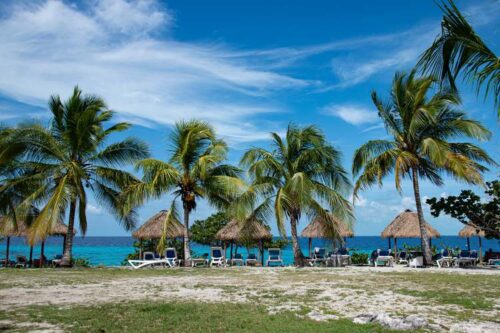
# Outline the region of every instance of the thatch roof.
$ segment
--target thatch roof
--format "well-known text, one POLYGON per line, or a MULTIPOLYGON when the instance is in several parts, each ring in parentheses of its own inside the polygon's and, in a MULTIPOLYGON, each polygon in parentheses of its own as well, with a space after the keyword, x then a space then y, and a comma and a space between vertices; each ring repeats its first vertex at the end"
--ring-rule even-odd
MULTIPOLYGON (((421 236, 419 225, 418 217, 417 213, 410 210, 406 210, 399 214, 383 231, 381 235, 382 238, 420 238, 421 236)), ((425 221, 425 228, 426 228, 428 237, 433 238, 440 237, 440 233, 431 226, 425 221)))
MULTIPOLYGON (((142 226, 132 233, 132 237, 139 239, 158 239, 162 237, 163 232, 164 222, 166 218, 167 210, 162 210, 153 216, 142 225, 142 226)), ((167 232, 167 238, 175 238, 184 236, 184 227, 179 221, 175 221, 169 225, 167 232)))
POLYGON ((485 237, 485 232, 474 226, 470 225, 467 225, 459 231, 458 235, 461 237, 467 238, 475 236, 484 237, 485 237), (479 234, 478 232, 479 229, 479 234))
MULTIPOLYGON (((2 222, 4 217, 0 217, 0 235, 7 237, 25 237, 28 235, 29 229, 23 221, 19 221, 16 228, 11 224, 5 225, 4 226, 2 222)), ((53 227, 50 233, 51 236, 63 236, 67 234, 67 225, 61 222, 57 222, 53 227)), ((73 230, 74 235, 76 232, 76 230, 73 230)))
POLYGON ((239 223, 236 219, 232 219, 228 224, 218 231, 215 237, 216 239, 224 241, 238 241, 246 239, 249 240, 272 239, 272 235, 266 226, 261 222, 257 220, 248 220, 244 223, 239 223))
MULTIPOLYGON (((329 228, 320 217, 316 217, 315 219, 305 227, 301 234, 301 237, 310 238, 331 238, 332 228, 329 228)), ((340 237, 351 237, 354 235, 353 232, 348 224, 340 220, 334 216, 330 215, 332 219, 336 226, 336 229, 340 237)))

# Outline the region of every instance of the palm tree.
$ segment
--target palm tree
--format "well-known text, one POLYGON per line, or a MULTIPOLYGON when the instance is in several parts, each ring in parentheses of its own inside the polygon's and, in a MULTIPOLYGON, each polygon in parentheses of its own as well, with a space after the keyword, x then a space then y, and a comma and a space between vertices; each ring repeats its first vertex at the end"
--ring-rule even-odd
POLYGON ((489 93, 494 95, 495 104, 498 108, 498 117, 500 117, 500 59, 483 41, 476 33, 472 27, 460 12, 452 0, 448 0, 448 4, 444 2, 440 7, 444 14, 441 25, 441 34, 435 40, 429 49, 424 52, 421 57, 417 66, 421 67, 423 72, 432 74, 439 78, 442 86, 456 90, 456 86, 455 81, 458 75, 462 74, 465 79, 476 84, 477 94, 483 86, 485 90, 485 99, 489 93))
POLYGON ((87 191, 91 190, 101 205, 107 206, 114 215, 118 216, 126 229, 133 228, 135 221, 134 210, 129 207, 124 207, 119 200, 120 191, 138 180, 129 173, 122 170, 123 166, 149 156, 148 148, 142 141, 132 138, 106 145, 111 134, 123 131, 131 126, 127 123, 117 123, 105 129, 105 124, 111 120, 113 115, 101 98, 90 95, 83 95, 79 88, 75 87, 72 95, 64 104, 58 96, 52 96, 49 102, 49 107, 53 117, 49 128, 36 124, 26 124, 14 129, 10 136, 11 142, 19 142, 24 146, 19 156, 23 163, 31 172, 27 175, 14 179, 17 184, 29 183, 36 179, 38 183, 20 207, 27 207, 34 204, 43 207, 30 228, 30 243, 34 244, 40 239, 44 239, 57 221, 63 219, 69 205, 68 229, 61 266, 70 266, 72 262, 73 231, 77 211, 81 233, 85 235, 87 227, 86 209, 87 205, 87 191))
POLYGON ((384 103, 374 91, 372 95, 372 99, 388 132, 394 138, 390 140, 370 140, 355 151, 352 170, 354 176, 360 175, 354 186, 354 197, 361 190, 365 189, 376 183, 382 184, 382 178, 394 171, 396 189, 401 193, 401 179, 407 176, 412 179, 421 235, 421 245, 428 265, 431 261, 431 253, 424 223, 419 184, 419 177, 426 179, 437 185, 443 185, 442 172, 447 173, 455 178, 473 184, 481 184, 483 180, 481 172, 487 169, 477 162, 494 163, 487 153, 471 143, 452 142, 453 139, 464 137, 486 140, 492 134, 478 122, 468 119, 463 112, 454 108, 461 103, 456 92, 441 91, 429 97, 430 90, 435 80, 431 77, 416 78, 414 71, 408 75, 397 73, 394 79, 391 92, 391 100, 384 103))
MULTIPOLYGON (((169 213, 165 215, 164 230, 168 229, 168 224, 178 219, 176 202, 179 197, 182 203, 184 228, 184 263, 187 267, 190 261, 189 224, 190 213, 197 207, 197 200, 202 198, 207 199, 209 203, 219 209, 226 207, 234 196, 238 193, 243 183, 239 178, 239 170, 235 167, 223 163, 226 159, 228 147, 223 140, 217 138, 214 130, 208 123, 197 120, 177 122, 171 136, 171 156, 169 162, 150 158, 142 160, 137 164, 137 168, 143 172, 143 182, 131 186, 124 194, 124 199, 131 207, 142 203, 149 198, 159 198, 165 194, 171 194, 173 199, 170 205, 169 213)), ((159 243, 160 248, 166 242, 163 238, 159 243)))
POLYGON ((325 221, 329 221, 328 225, 332 230, 332 236, 337 234, 328 209, 337 217, 349 220, 352 216, 352 209, 349 201, 344 198, 351 186, 346 172, 341 165, 341 153, 328 143, 323 133, 316 126, 309 126, 302 128, 289 124, 284 141, 277 133, 271 133, 272 139, 272 151, 261 148, 252 148, 245 153, 241 161, 242 165, 248 169, 251 180, 250 188, 235 202, 236 207, 243 212, 248 212, 259 220, 264 220, 273 210, 281 236, 286 236, 285 227, 285 218, 289 218, 294 254, 295 265, 303 266, 305 262, 297 237, 297 225, 303 213, 312 218, 319 216, 325 221))

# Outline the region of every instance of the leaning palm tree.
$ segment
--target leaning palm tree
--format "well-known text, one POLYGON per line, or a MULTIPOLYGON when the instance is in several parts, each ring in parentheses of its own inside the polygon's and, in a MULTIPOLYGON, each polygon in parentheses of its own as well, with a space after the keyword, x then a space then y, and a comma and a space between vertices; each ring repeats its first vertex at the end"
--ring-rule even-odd
POLYGON ((141 204, 149 198, 159 198, 166 194, 171 194, 173 199, 163 222, 165 231, 159 245, 165 244, 166 232, 168 225, 179 219, 178 215, 177 200, 181 201, 183 210, 184 234, 184 263, 187 267, 190 263, 189 222, 190 214, 196 208, 198 199, 205 199, 212 205, 219 209, 225 208, 239 191, 243 183, 239 178, 239 170, 235 167, 223 163, 226 159, 228 149, 226 143, 222 140, 217 138, 214 129, 206 122, 195 120, 178 122, 170 136, 171 144, 171 156, 169 162, 153 159, 145 159, 137 163, 137 169, 143 172, 143 182, 133 185, 124 193, 123 200, 127 202, 130 207, 141 204))
POLYGON ((487 153, 473 144, 450 141, 457 138, 464 137, 486 140, 491 136, 490 132, 478 122, 468 119, 463 112, 454 108, 461 103, 456 92, 441 91, 432 96, 428 96, 435 81, 432 77, 415 78, 415 71, 408 75, 397 73, 394 79, 391 92, 391 100, 384 103, 374 91, 372 95, 372 99, 388 132, 394 138, 390 140, 370 140, 355 151, 352 170, 354 176, 360 175, 354 186, 354 197, 361 190, 365 189, 376 183, 382 184, 382 178, 394 171, 396 189, 401 193, 401 179, 408 176, 412 181, 421 234, 421 243, 427 265, 431 262, 431 253, 424 220, 420 196, 419 178, 424 178, 437 185, 443 185, 442 172, 472 184, 480 184, 484 181, 481 174, 486 168, 478 162, 494 163, 487 153))
POLYGON ((456 90, 456 86, 455 81, 458 75, 462 74, 467 81, 475 83, 477 90, 477 94, 484 87, 485 97, 489 94, 493 94, 495 103, 498 108, 498 117, 500 117, 500 59, 484 42, 461 13, 452 0, 448 0, 448 3, 443 2, 440 7, 444 14, 441 25, 441 33, 435 40, 429 49, 424 52, 421 57, 417 66, 423 69, 423 73, 429 73, 439 78, 442 86, 456 90))
POLYGON ((331 231, 332 238, 339 234, 335 231, 336 225, 328 211, 332 211, 335 216, 343 220, 350 220, 352 216, 352 209, 350 203, 345 198, 351 186, 346 172, 341 165, 341 153, 328 143, 323 133, 316 126, 309 126, 302 128, 293 125, 289 125, 284 141, 277 133, 272 133, 272 151, 261 148, 252 148, 245 153, 241 161, 242 165, 248 169, 251 180, 248 190, 234 203, 236 211, 234 215, 242 217, 246 214, 259 220, 264 220, 274 211, 278 228, 282 236, 286 237, 285 226, 285 219, 289 218, 295 265, 302 266, 306 263, 299 244, 297 234, 297 225, 304 214, 311 218, 322 217, 331 231))
POLYGON ((105 124, 110 121, 113 115, 101 98, 90 95, 82 95, 81 90, 75 87, 73 94, 64 104, 58 95, 50 98, 49 105, 53 117, 49 128, 36 124, 27 124, 19 126, 10 135, 11 142, 21 143, 23 147, 18 157, 31 172, 11 180, 20 186, 31 182, 35 179, 38 184, 23 202, 20 208, 35 205, 42 207, 31 227, 29 241, 33 244, 49 235, 53 225, 63 219, 69 206, 68 221, 68 229, 61 266, 71 266, 72 259, 73 231, 77 212, 81 234, 86 234, 87 224, 86 210, 87 206, 87 191, 91 189, 100 204, 107 206, 112 213, 118 216, 126 229, 133 228, 135 221, 134 210, 123 206, 119 200, 120 191, 137 180, 129 173, 121 169, 126 165, 137 161, 149 155, 147 146, 139 140, 132 138, 106 145, 111 134, 123 131, 131 126, 127 123, 117 123, 105 129, 105 124))

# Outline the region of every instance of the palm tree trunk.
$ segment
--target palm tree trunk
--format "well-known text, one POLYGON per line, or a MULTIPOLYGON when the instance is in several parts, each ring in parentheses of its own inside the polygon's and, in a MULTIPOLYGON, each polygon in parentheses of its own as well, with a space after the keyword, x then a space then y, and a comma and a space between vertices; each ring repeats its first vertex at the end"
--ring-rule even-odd
POLYGON ((413 167, 412 174, 413 186, 416 204, 418 218, 420 231, 421 235, 421 245, 424 256, 424 265, 431 265, 432 261, 432 257, 429 240, 425 226, 425 223, 423 215, 423 211, 420 196, 420 192, 418 180, 418 175, 417 170, 413 167))
POLYGON ((73 233, 74 227, 76 207, 76 202, 72 200, 70 207, 68 225, 67 233, 65 239, 63 255, 60 265, 62 267, 72 267, 72 250, 74 231, 73 233))
POLYGON ((294 256, 294 262, 296 266, 300 266, 301 267, 305 266, 306 262, 299 245, 297 233, 297 225, 298 219, 294 216, 292 216, 290 220, 292 241, 294 256))
POLYGON ((186 207, 184 207, 184 227, 185 225, 184 234, 184 265, 185 267, 189 267, 190 263, 190 258, 191 260, 190 253, 189 232, 189 209, 186 207))

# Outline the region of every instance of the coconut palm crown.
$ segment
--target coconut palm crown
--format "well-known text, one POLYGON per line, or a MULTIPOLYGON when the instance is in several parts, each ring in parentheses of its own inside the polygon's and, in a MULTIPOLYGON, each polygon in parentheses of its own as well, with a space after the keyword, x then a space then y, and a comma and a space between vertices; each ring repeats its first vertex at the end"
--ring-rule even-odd
POLYGON ((343 220, 352 220, 352 209, 349 202, 345 197, 352 186, 346 173, 341 164, 341 153, 328 143, 323 133, 316 126, 308 126, 301 128, 290 123, 284 138, 276 133, 271 133, 272 139, 272 149, 252 148, 245 153, 241 161, 242 166, 247 167, 251 181, 248 189, 234 204, 238 212, 234 214, 242 217, 247 214, 260 220, 264 220, 274 213, 278 228, 282 236, 286 236, 285 227, 285 219, 289 219, 294 253, 295 265, 304 265, 305 261, 298 242, 297 227, 301 217, 305 215, 312 219, 321 216, 330 229, 332 237, 339 234, 335 229, 336 225, 331 219, 330 210, 337 217, 343 220))
POLYGON ((424 178, 437 185, 443 185, 442 173, 471 184, 483 184, 482 172, 487 169, 479 162, 494 163, 485 151, 471 143, 450 141, 457 138, 464 137, 485 140, 492 134, 478 122, 467 118, 464 112, 457 110, 460 100, 456 92, 440 91, 430 96, 431 88, 435 81, 432 77, 417 78, 414 71, 408 75, 397 73, 393 81, 390 100, 383 102, 375 92, 372 93, 372 100, 388 132, 392 136, 392 140, 370 140, 355 151, 352 169, 354 177, 358 176, 354 188, 354 197, 362 190, 366 189, 376 183, 382 185, 382 179, 393 171, 397 190, 401 192, 401 180, 407 176, 412 180, 422 239, 421 241, 426 262, 430 264, 430 249, 424 221, 420 197, 419 178, 424 178))
MULTIPOLYGON (((49 108, 52 114, 52 120, 49 128, 36 124, 24 124, 12 130, 8 140, 22 146, 17 155, 22 166, 29 172, 10 181, 19 185, 37 183, 18 209, 35 205, 41 208, 30 229, 29 242, 33 244, 47 236, 55 223, 63 219, 69 206, 68 223, 68 231, 61 265, 66 266, 71 265, 72 255, 73 230, 77 213, 81 234, 85 235, 87 228, 86 210, 88 200, 87 191, 93 192, 99 204, 103 205, 119 218, 126 229, 132 228, 135 224, 134 209, 123 207, 118 199, 120 191, 137 180, 122 168, 127 164, 132 163, 149 155, 148 148, 142 141, 132 138, 105 145, 111 134, 123 131, 131 126, 127 123, 117 123, 105 129, 105 124, 111 120, 113 115, 101 98, 90 95, 83 95, 79 88, 75 87, 72 96, 63 103, 59 96, 52 96, 49 102, 49 108), (128 214, 122 214, 126 209, 128 214)), ((13 155, 8 148, 3 153, 13 155)))
MULTIPOLYGON (((197 120, 177 122, 170 136, 170 146, 171 155, 168 162, 150 158, 140 161, 136 166, 143 174, 142 183, 131 186, 124 194, 124 199, 131 207, 143 203, 148 198, 160 198, 167 193, 173 197, 168 212, 165 216, 164 225, 164 230, 168 230, 168 225, 178 219, 177 201, 182 202, 184 229, 184 264, 188 266, 190 261, 189 226, 189 217, 192 211, 195 210, 199 199, 205 199, 213 206, 219 209, 226 207, 234 196, 238 194, 243 183, 239 176, 239 168, 222 163, 226 160, 228 147, 224 141, 217 138, 214 130, 208 123, 197 120)), ((159 242, 160 248, 165 243, 165 238, 159 242)))
POLYGON ((453 1, 442 2, 440 7, 444 14, 441 25, 441 33, 432 44, 422 55, 417 66, 423 69, 424 73, 432 74, 439 78, 442 86, 456 90, 455 81, 459 74, 463 75, 464 79, 475 84, 478 92, 484 87, 485 99, 489 94, 493 94, 495 104, 498 109, 498 117, 500 117, 500 58, 490 49, 460 12, 453 1))

